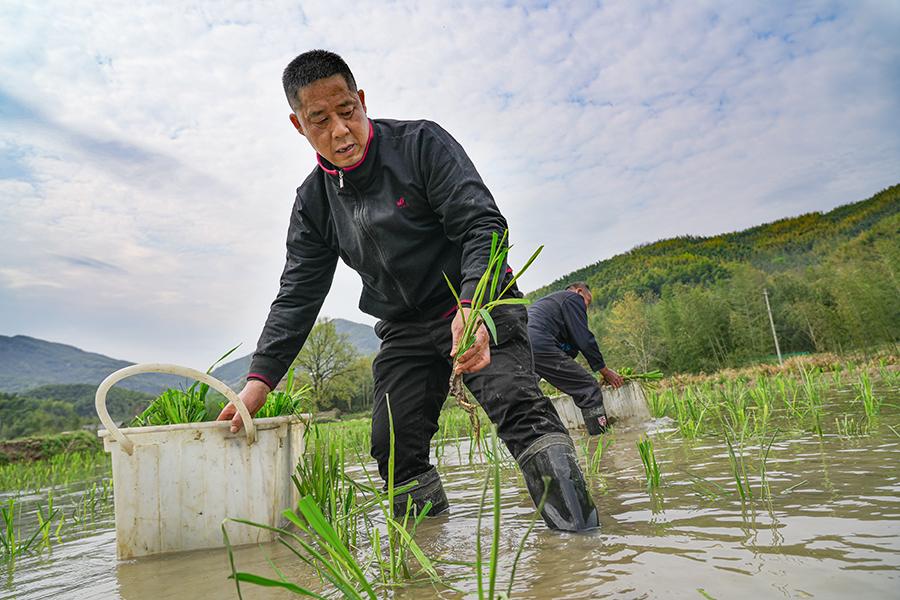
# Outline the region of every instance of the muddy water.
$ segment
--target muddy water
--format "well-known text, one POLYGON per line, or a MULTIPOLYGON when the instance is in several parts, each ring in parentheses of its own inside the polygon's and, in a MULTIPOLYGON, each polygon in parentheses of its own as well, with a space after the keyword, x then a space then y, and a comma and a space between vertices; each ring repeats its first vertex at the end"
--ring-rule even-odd
MULTIPOLYGON (((601 530, 590 534, 557 534, 539 525, 525 544, 511 595, 517 598, 895 598, 900 594, 900 438, 886 426, 900 424, 900 411, 888 408, 871 435, 845 439, 835 435, 779 434, 769 454, 767 473, 772 497, 741 504, 722 440, 706 439, 689 444, 667 430, 668 423, 661 420, 635 429, 618 429, 591 484, 601 515, 601 530), (645 491, 643 469, 634 442, 650 428, 662 474, 662 489, 652 497, 645 491)), ((85 598, 139 600, 236 598, 224 551, 198 552, 132 561, 116 562, 113 525, 107 516, 42 557, 19 560, 0 582, 0 598, 85 598)), ((427 520, 416 536, 428 555, 457 562, 475 559, 474 540, 485 465, 469 464, 466 445, 445 447, 440 464, 451 505, 450 515, 427 520)), ((534 512, 516 469, 509 463, 503 472, 500 578, 504 591, 515 552, 534 512)), ((292 580, 317 590, 316 578, 297 563, 282 546, 276 544, 239 550, 235 559, 240 570, 271 576, 270 558, 292 580)), ((440 570, 459 591, 422 586, 397 591, 396 598, 460 598, 477 590, 469 567, 444 565, 440 570)), ((245 598, 287 598, 285 593, 244 585, 245 598)), ((755 470, 757 449, 749 448, 748 457, 755 470)), ((751 476, 752 492, 759 493, 758 477, 751 476)))

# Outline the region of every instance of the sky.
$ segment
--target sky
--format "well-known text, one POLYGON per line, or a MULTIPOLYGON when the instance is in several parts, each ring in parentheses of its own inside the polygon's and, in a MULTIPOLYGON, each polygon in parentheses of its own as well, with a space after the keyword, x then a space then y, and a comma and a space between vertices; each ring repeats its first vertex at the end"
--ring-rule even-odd
MULTIPOLYGON (((393 2, 143 2, 15 2, 0 2, 0 335, 30 335, 131 361, 175 362, 202 369, 235 344, 251 353, 279 284, 288 219, 297 187, 315 166, 314 152, 290 125, 280 78, 284 66, 300 52, 322 47, 341 53, 355 74, 372 118, 434 119, 465 147, 510 224, 513 266, 543 243, 545 251, 521 281, 526 291, 643 243, 678 235, 712 235, 863 199, 900 181, 900 2, 895 0, 834 2, 393 2)), ((374 319, 358 311, 359 276, 341 265, 321 314, 372 324, 374 319)))

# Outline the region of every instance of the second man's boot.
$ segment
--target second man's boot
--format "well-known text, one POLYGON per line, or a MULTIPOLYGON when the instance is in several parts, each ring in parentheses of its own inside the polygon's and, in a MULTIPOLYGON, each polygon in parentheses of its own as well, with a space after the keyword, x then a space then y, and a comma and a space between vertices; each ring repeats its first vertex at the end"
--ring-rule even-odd
POLYGON ((605 407, 601 404, 599 406, 590 408, 581 408, 582 415, 584 419, 587 431, 591 435, 600 435, 606 432, 611 422, 606 414, 605 407))

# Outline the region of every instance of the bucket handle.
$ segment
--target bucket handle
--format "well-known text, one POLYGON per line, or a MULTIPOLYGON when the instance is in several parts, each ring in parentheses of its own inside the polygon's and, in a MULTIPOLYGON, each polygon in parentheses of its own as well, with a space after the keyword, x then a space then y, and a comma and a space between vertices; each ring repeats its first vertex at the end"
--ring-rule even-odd
POLYGON ((256 441, 256 429, 252 418, 244 403, 236 393, 224 383, 206 373, 177 365, 153 363, 135 364, 116 371, 103 380, 97 390, 95 397, 95 407, 100 420, 110 433, 121 445, 124 451, 130 456, 133 451, 134 443, 124 434, 109 415, 106 405, 106 397, 108 392, 114 384, 131 376, 144 373, 158 373, 178 375, 205 383, 225 396, 236 408, 242 418, 249 445, 256 441))

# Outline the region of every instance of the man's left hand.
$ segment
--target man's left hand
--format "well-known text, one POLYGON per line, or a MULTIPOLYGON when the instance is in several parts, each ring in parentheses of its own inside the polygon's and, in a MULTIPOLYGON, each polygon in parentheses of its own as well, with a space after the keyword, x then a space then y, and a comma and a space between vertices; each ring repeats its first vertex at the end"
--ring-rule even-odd
POLYGON ((614 388, 619 388, 624 384, 624 380, 622 376, 608 367, 604 367, 599 371, 603 377, 606 382, 614 388))
MULTIPOLYGON (((459 357, 454 366, 454 373, 474 373, 488 366, 491 362, 489 343, 489 335, 484 324, 480 322, 475 334, 475 343, 459 357)), ((470 318, 471 308, 464 307, 456 313, 451 324, 452 342, 451 359, 455 356, 459 341, 463 333, 464 327, 464 320, 470 318)))

